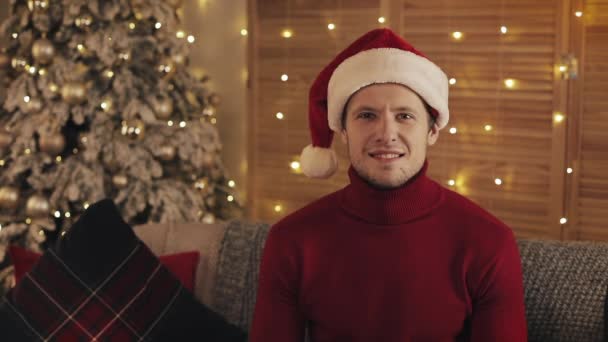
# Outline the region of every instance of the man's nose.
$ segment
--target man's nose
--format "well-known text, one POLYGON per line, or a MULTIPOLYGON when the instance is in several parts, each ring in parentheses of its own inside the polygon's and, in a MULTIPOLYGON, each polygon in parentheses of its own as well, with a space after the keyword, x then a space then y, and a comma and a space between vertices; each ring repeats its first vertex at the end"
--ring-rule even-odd
POLYGON ((381 113, 380 118, 378 121, 377 134, 377 142, 382 143, 387 143, 396 141, 398 133, 397 128, 397 124, 394 119, 391 119, 391 113, 386 110, 381 113))

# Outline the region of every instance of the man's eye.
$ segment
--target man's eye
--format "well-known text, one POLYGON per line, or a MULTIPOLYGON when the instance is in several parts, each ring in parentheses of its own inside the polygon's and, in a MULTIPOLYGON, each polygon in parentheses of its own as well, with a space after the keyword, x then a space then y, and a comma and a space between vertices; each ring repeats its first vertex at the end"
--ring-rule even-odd
POLYGON ((357 117, 359 118, 366 119, 370 119, 374 117, 374 113, 368 112, 360 112, 357 117))
POLYGON ((412 115, 408 113, 402 113, 398 114, 398 119, 405 120, 413 118, 413 115, 412 115))

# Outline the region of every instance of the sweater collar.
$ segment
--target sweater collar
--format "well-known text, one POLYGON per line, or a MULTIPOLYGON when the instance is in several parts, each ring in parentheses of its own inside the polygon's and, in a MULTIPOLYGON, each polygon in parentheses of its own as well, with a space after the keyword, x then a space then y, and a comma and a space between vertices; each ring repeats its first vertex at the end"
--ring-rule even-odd
POLYGON ((357 173, 351 165, 348 172, 351 183, 343 189, 341 202, 342 208, 350 214, 368 223, 387 225, 405 223, 427 214, 439 205, 443 199, 442 188, 435 182, 427 177, 426 172, 429 165, 426 160, 421 170, 404 185, 394 189, 384 190, 373 187, 357 173))

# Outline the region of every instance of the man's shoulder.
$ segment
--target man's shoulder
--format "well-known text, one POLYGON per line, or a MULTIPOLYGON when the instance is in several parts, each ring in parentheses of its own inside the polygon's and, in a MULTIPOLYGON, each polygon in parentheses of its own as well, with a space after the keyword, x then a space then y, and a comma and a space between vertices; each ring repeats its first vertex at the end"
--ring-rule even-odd
POLYGON ((490 235, 487 237, 507 237, 513 234, 511 228, 506 224, 487 210, 483 208, 472 200, 456 192, 449 189, 445 189, 445 196, 444 205, 450 220, 458 223, 460 227, 469 230, 474 234, 490 235))
POLYGON ((286 216, 273 225, 272 230, 290 231, 301 230, 318 226, 328 222, 326 221, 339 213, 340 203, 341 190, 340 190, 324 196, 310 203, 286 216))

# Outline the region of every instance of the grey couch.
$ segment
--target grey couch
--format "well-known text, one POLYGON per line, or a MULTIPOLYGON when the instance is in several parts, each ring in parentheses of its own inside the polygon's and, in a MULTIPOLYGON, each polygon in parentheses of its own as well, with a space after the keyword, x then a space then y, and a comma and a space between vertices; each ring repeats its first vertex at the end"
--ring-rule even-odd
MULTIPOLYGON (((608 244, 572 242, 518 240, 522 260, 529 341, 549 342, 556 341, 589 342, 605 341, 605 301, 608 284, 608 244)), ((257 224, 240 221, 226 223, 209 224, 155 224, 136 227, 136 232, 157 255, 190 250, 199 250, 202 257, 197 273, 195 294, 200 300, 213 308, 233 323, 245 329, 249 329, 255 304, 259 262, 268 228, 268 224, 257 224)))

